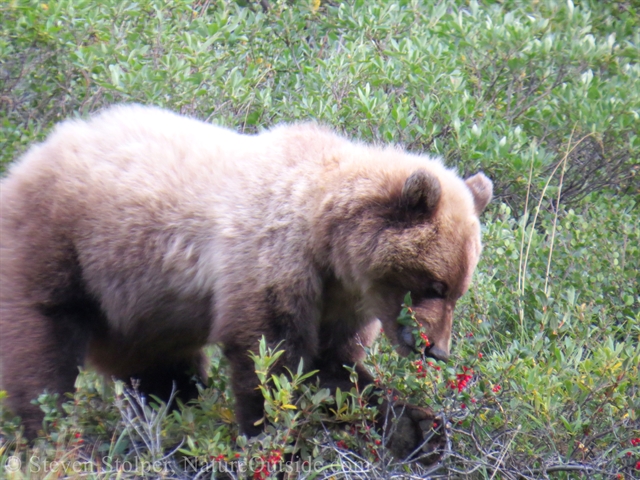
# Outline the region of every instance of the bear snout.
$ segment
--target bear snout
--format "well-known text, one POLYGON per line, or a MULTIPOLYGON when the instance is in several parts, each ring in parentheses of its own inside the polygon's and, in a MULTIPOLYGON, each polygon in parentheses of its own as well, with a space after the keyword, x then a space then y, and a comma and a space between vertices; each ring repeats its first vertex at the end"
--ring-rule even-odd
POLYGON ((426 347, 424 352, 425 356, 433 358, 442 361, 447 362, 450 356, 449 352, 434 345, 429 345, 431 346, 426 347))
MULTIPOLYGON (((401 350, 403 353, 408 346, 409 352, 405 353, 407 354, 410 352, 420 353, 416 347, 415 340, 411 326, 403 326, 399 331, 399 337, 401 350)), ((434 343, 426 347, 423 353, 426 357, 428 357, 445 362, 447 362, 450 357, 450 353, 448 348, 442 348, 434 343)))

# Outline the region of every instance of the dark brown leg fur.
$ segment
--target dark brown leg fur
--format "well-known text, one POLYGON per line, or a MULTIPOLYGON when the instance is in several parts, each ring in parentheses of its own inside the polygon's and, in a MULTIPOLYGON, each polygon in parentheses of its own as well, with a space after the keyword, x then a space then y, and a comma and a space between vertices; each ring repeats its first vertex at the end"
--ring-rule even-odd
POLYGON ((59 394, 60 401, 64 400, 63 394, 73 391, 79 365, 83 365, 93 325, 101 321, 98 303, 86 294, 76 253, 73 247, 61 232, 65 229, 64 221, 52 219, 50 208, 54 205, 48 198, 45 190, 35 188, 31 191, 14 190, 17 185, 6 183, 2 198, 0 217, 0 387, 8 391, 7 407, 22 418, 28 438, 34 438, 42 426, 43 412, 31 402, 45 391, 59 394), (24 199, 29 199, 29 206, 23 203, 24 199), (61 230, 56 230, 52 225, 59 225, 61 230))
POLYGON ((263 425, 257 426, 254 424, 264 416, 264 398, 261 392, 257 389, 259 381, 255 373, 255 366, 253 361, 248 355, 247 350, 225 348, 225 353, 231 365, 232 372, 232 386, 236 403, 235 412, 235 416, 241 432, 248 436, 255 436, 263 431, 263 425))
POLYGON ((175 388, 176 398, 185 403, 198 397, 198 384, 203 385, 206 379, 206 368, 207 362, 203 352, 198 352, 193 357, 163 365, 159 364, 131 375, 129 379, 122 379, 129 382, 133 379, 139 391, 148 396, 155 396, 164 401, 168 401, 175 388))
MULTIPOLYGON (((429 465, 437 462, 440 457, 444 443, 440 422, 435 416, 431 409, 420 407, 397 400, 397 396, 393 391, 389 396, 379 389, 375 389, 368 397, 369 404, 377 407, 379 412, 376 422, 376 426, 386 438, 386 445, 399 460, 419 458, 422 463, 429 465)), ((349 371, 344 367, 348 362, 331 361, 318 364, 320 383, 321 387, 330 389, 333 393, 338 387, 343 391, 348 391, 354 386, 349 377, 349 371)), ((361 392, 373 382, 373 378, 366 368, 359 363, 355 363, 355 369, 358 375, 357 388, 361 392)))
POLYGON ((389 402, 385 400, 379 406, 380 415, 377 421, 378 427, 385 432, 386 438, 385 446, 400 460, 417 460, 426 465, 430 465, 441 459, 445 444, 445 438, 442 434, 442 428, 441 421, 436 418, 432 410, 403 402, 397 401, 389 402))
MULTIPOLYGON (((235 326, 244 324, 244 328, 231 327, 222 334, 225 355, 230 363, 232 371, 232 385, 236 403, 235 412, 237 421, 243 434, 254 436, 263 431, 264 425, 255 425, 264 415, 264 399, 258 387, 259 382, 255 372, 254 362, 249 355, 249 351, 256 352, 262 335, 271 347, 277 346, 285 352, 275 369, 287 367, 293 371, 297 369, 300 358, 304 360, 305 368, 309 369, 317 349, 317 333, 315 329, 315 309, 309 293, 314 288, 302 281, 291 285, 272 286, 265 289, 249 300, 246 295, 226 299, 225 308, 216 315, 222 318, 231 317, 238 320, 228 320, 228 325, 235 326)), ((243 275, 236 288, 240 291, 244 280, 243 275)))
POLYGON ((0 327, 0 356, 3 378, 3 386, 9 394, 8 405, 11 410, 22 417, 27 437, 34 438, 42 427, 43 412, 31 402, 46 390, 50 393, 72 392, 78 371, 78 366, 83 364, 88 340, 87 330, 79 328, 77 312, 61 310, 40 311, 33 307, 9 305, 5 303, 0 311, 1 320, 0 327))

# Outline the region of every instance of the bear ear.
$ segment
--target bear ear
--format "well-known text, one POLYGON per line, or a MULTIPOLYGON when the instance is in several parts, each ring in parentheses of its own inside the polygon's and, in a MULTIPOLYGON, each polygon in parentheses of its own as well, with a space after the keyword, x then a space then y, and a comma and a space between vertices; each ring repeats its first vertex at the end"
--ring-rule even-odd
POLYGON ((467 186, 470 190, 473 196, 476 213, 478 216, 482 213, 492 198, 493 192, 493 185, 490 179, 482 173, 479 173, 466 179, 465 182, 467 186))
POLYGON ((405 182, 401 196, 402 205, 406 208, 412 210, 420 210, 425 212, 429 212, 435 209, 440 199, 441 193, 441 188, 440 181, 431 173, 423 169, 419 169, 410 175, 405 182))

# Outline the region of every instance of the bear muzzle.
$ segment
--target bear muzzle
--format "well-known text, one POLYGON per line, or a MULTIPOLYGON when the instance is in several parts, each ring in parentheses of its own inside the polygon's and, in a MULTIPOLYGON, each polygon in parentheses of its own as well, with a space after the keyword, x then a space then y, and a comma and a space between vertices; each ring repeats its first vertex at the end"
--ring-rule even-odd
POLYGON ((431 345, 426 347, 424 352, 425 356, 429 357, 446 362, 447 362, 450 356, 449 349, 445 350, 435 345, 431 345))
MULTIPOLYGON (((449 347, 443 348, 435 344, 431 344, 425 348, 423 354, 427 357, 442 361, 447 362, 450 356, 449 347)), ((415 344, 415 340, 413 335, 412 328, 408 326, 403 326, 399 332, 400 341, 403 347, 409 347, 409 349, 415 353, 420 354, 415 344)))

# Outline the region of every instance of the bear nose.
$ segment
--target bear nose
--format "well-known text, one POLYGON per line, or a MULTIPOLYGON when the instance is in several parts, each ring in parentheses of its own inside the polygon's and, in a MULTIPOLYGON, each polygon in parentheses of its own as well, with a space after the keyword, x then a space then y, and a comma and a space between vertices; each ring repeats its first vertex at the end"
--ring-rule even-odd
POLYGON ((449 353, 436 346, 430 346, 425 349, 425 355, 432 358, 446 362, 449 358, 449 353))

